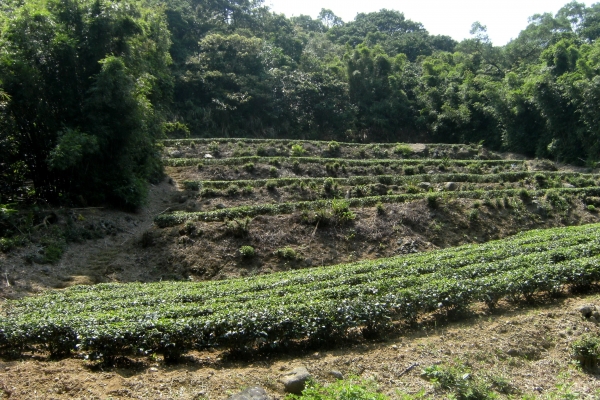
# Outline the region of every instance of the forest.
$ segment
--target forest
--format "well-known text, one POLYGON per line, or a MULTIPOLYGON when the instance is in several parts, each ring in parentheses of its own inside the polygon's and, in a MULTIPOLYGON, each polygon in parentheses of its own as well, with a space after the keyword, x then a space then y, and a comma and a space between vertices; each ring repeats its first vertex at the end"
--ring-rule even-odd
POLYGON ((161 179, 160 140, 169 137, 245 137, 331 140, 362 143, 381 142, 478 143, 492 150, 518 152, 529 156, 594 167, 600 159, 600 23, 600 3, 589 6, 573 1, 554 14, 533 15, 527 28, 505 46, 495 46, 487 36, 486 27, 475 21, 469 39, 458 42, 447 36, 431 35, 421 23, 409 20, 399 11, 387 10, 359 15, 352 21, 342 21, 333 11, 324 9, 315 20, 309 16, 289 17, 274 13, 259 0, 5 0, 0 3, 0 205, 30 199, 73 205, 110 204, 133 210, 143 203, 148 184, 161 179))

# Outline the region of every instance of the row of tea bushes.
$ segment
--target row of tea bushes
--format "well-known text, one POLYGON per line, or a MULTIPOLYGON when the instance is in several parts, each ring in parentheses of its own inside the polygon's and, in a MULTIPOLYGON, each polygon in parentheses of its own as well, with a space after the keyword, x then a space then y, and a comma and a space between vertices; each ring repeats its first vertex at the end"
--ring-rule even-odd
POLYGON ((5 352, 48 351, 54 356, 64 356, 76 351, 94 358, 109 360, 122 355, 162 353, 167 361, 174 360, 189 350, 213 347, 242 350, 262 346, 281 347, 293 341, 335 341, 361 330, 371 333, 389 328, 394 320, 412 321, 421 314, 441 309, 458 309, 474 302, 486 302, 491 308, 502 298, 529 298, 539 292, 554 293, 561 291, 565 285, 588 286, 600 278, 600 224, 584 226, 531 231, 503 240, 399 257, 310 269, 298 270, 240 279, 197 283, 179 282, 108 284, 75 287, 6 303, 0 319, 0 350, 5 352))
MULTIPOLYGON (((343 200, 351 208, 366 207, 375 207, 378 203, 385 204, 403 203, 426 198, 432 205, 444 199, 494 199, 508 197, 541 197, 549 195, 553 198, 564 196, 568 197, 577 196, 586 197, 600 195, 600 187, 590 187, 586 188, 575 188, 545 189, 528 191, 523 189, 512 189, 485 191, 481 190, 469 191, 439 192, 375 196, 356 198, 351 198, 343 200)), ((315 211, 321 209, 329 209, 336 200, 323 200, 254 205, 226 208, 212 211, 196 212, 176 212, 160 215, 155 218, 155 223, 161 228, 178 225, 190 221, 201 221, 210 222, 249 217, 254 217, 260 215, 273 215, 290 214, 300 211, 315 211)))

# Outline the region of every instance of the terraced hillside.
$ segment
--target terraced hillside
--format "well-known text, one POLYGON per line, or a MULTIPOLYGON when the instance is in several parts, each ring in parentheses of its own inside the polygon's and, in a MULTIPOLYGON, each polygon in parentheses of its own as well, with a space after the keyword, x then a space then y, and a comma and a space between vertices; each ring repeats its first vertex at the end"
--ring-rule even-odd
POLYGON ((552 162, 493 153, 478 145, 416 144, 361 144, 283 140, 189 139, 165 141, 164 155, 168 174, 179 191, 168 210, 155 219, 157 229, 148 233, 149 251, 168 245, 180 268, 175 272, 200 280, 238 276, 372 259, 501 238, 528 229, 588 223, 597 221, 597 213, 587 210, 597 202, 599 176, 591 171, 559 168, 552 162))
MULTIPOLYGON (((342 346, 426 328, 428 321, 443 321, 476 308, 486 316, 526 302, 539 303, 589 290, 600 277, 600 176, 597 171, 561 166, 545 160, 527 160, 517 156, 491 153, 479 146, 386 144, 374 145, 278 140, 165 140, 164 153, 168 181, 153 189, 151 220, 126 216, 127 225, 114 224, 112 241, 99 238, 89 259, 79 259, 89 267, 68 271, 61 263, 52 267, 55 275, 70 274, 58 287, 87 284, 0 304, 0 352, 3 358, 58 359, 75 355, 108 366, 128 360, 187 362, 197 354, 220 352, 220 359, 242 355, 261 358, 260 352, 294 352, 342 346)), ((73 224, 96 225, 90 211, 75 218, 73 224)), ((13 389, 0 385, 0 394, 13 389)))

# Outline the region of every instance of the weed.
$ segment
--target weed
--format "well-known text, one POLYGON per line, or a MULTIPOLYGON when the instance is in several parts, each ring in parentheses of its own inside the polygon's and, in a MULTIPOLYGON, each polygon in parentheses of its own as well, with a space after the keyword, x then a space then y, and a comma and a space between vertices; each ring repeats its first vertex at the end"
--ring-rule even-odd
POLYGON ((197 164, 197 168, 198 170, 202 170, 204 166, 205 165, 201 162, 197 164))
POLYGON ((413 175, 415 174, 415 170, 414 167, 410 166, 408 166, 404 168, 404 174, 407 175, 413 175))
POLYGON ((254 189, 251 185, 247 185, 242 188, 242 192, 244 195, 248 195, 252 193, 253 193, 254 189))
POLYGON ((271 166, 269 170, 269 173, 271 177, 277 177, 278 175, 278 170, 275 166, 271 166))
POLYGON ((356 377, 352 377, 345 380, 339 380, 327 386, 324 386, 312 380, 307 383, 306 387, 300 396, 296 395, 288 395, 285 400, 340 400, 344 399, 349 400, 389 400, 386 396, 377 392, 376 384, 372 381, 362 380, 356 377))
POLYGON ((383 204, 384 203, 378 202, 376 205, 376 209, 378 214, 380 215, 384 215, 385 213, 385 208, 383 204))
POLYGON ((246 172, 251 173, 255 171, 255 164, 253 163, 247 163, 243 165, 243 168, 246 172))

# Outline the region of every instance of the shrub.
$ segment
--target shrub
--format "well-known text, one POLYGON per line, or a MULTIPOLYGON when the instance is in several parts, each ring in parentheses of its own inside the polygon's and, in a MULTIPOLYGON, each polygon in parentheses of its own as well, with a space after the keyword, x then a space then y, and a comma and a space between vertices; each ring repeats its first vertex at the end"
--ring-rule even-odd
POLYGON ((327 149, 328 154, 333 155, 338 155, 340 151, 340 145, 338 142, 334 141, 330 141, 328 144, 327 149))
POLYGON ((426 198, 427 200, 428 206, 431 208, 437 208, 437 207, 439 203, 439 195, 438 195, 434 193, 429 193, 426 198))
POLYGON ((251 246, 246 245, 241 247, 240 247, 239 251, 243 258, 251 258, 255 256, 255 249, 251 246))
POLYGON ((376 205, 376 209, 378 214, 381 215, 385 214, 385 208, 383 204, 384 203, 378 202, 376 205))
POLYGON ((268 180, 265 186, 266 186, 267 190, 272 191, 276 190, 277 186, 277 181, 275 180, 268 180))
POLYGON ((269 173, 271 177, 277 177, 278 175, 278 169, 276 167, 272 166, 271 168, 270 166, 269 173))
POLYGON ((583 335, 577 340, 572 343, 571 348, 571 355, 581 368, 591 370, 595 369, 598 363, 598 359, 600 356, 600 338, 593 334, 589 333, 583 335))
POLYGON ((327 193, 331 192, 334 188, 335 184, 335 180, 334 182, 333 178, 327 178, 326 180, 325 178, 323 185, 324 189, 327 193))
POLYGON ((292 171, 297 174, 301 173, 300 163, 296 160, 294 160, 292 164, 292 171))
POLYGON ((219 155, 220 153, 220 147, 218 142, 214 141, 210 143, 208 147, 210 153, 214 154, 215 155, 219 155))
POLYGON ((337 218, 338 222, 343 223, 351 221, 355 219, 355 215, 349 208, 349 202, 343 200, 334 199, 332 202, 332 210, 335 217, 337 218))
POLYGON ((407 175, 413 175, 415 174, 415 170, 414 167, 408 166, 406 167, 404 167, 404 174, 407 175))
POLYGON ((408 156, 412 154, 412 150, 409 145, 405 144, 397 144, 394 149, 394 153, 397 154, 404 156, 408 156))
POLYGON ((473 208, 475 209, 470 210, 468 214, 468 219, 471 221, 476 221, 479 217, 479 211, 477 208, 473 208))
POLYGON ((244 237, 248 235, 250 226, 252 219, 249 217, 241 219, 236 219, 229 221, 225 221, 226 231, 236 237, 244 237))
POLYGON ((284 247, 286 248, 281 248, 276 250, 275 254, 280 257, 285 259, 292 260, 299 258, 298 254, 293 248, 289 247, 284 247))
POLYGON ((243 165, 243 169, 249 173, 250 173, 254 172, 255 168, 255 164, 253 163, 247 163, 243 165))
POLYGON ((238 186, 234 184, 231 184, 226 190, 226 194, 229 196, 233 197, 238 195, 240 190, 238 186))
POLYGON ((205 165, 201 162, 197 164, 197 168, 198 170, 202 170, 204 166, 205 165))
POLYGON ((587 206, 587 210, 591 212, 595 212, 596 211, 596 207, 593 205, 591 204, 587 206))

